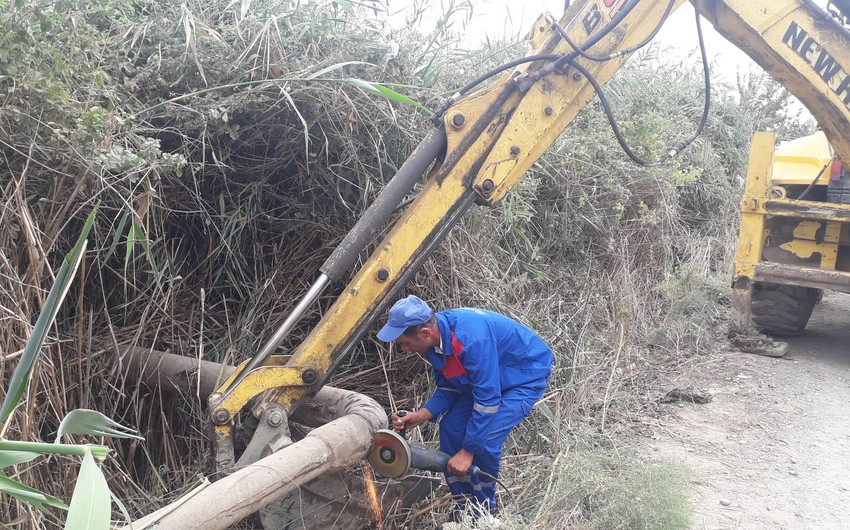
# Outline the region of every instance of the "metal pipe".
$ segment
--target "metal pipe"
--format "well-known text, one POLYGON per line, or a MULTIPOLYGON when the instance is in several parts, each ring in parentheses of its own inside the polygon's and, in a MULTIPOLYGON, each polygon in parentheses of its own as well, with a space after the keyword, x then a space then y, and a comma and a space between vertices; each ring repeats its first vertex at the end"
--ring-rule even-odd
POLYGON ((127 367, 129 372, 138 376, 138 380, 152 387, 158 387, 167 392, 177 390, 191 393, 204 401, 235 371, 235 367, 191 357, 167 353, 142 347, 124 346, 118 352, 121 365, 127 367))
POLYGON ((380 405, 368 397, 352 392, 325 386, 310 402, 315 410, 329 411, 337 418, 311 431, 304 439, 286 447, 207 486, 193 496, 180 499, 133 523, 134 529, 181 530, 187 528, 224 529, 232 526, 260 509, 284 498, 309 481, 326 473, 344 470, 359 462, 370 449, 375 431, 387 427, 387 417, 380 405))
POLYGON ((330 282, 330 278, 323 273, 310 288, 306 294, 274 334, 264 345, 258 353, 254 355, 242 371, 232 382, 228 387, 225 393, 236 387, 251 371, 261 365, 265 360, 280 344, 300 320, 309 308, 321 294, 330 282))

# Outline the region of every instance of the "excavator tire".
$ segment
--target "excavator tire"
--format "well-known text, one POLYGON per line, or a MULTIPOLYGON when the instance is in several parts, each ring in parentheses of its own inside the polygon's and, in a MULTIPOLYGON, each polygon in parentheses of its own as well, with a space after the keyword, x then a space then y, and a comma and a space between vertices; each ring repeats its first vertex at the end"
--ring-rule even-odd
POLYGON ((812 313, 814 306, 821 299, 822 290, 812 288, 779 284, 761 283, 754 286, 751 309, 751 319, 755 327, 766 333, 776 336, 795 336, 802 333, 812 313))

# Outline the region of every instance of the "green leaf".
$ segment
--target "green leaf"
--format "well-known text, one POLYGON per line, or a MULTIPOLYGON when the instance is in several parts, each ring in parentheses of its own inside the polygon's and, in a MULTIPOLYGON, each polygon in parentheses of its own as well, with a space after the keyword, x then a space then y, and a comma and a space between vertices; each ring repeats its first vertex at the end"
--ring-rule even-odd
POLYGON ((306 79, 310 80, 318 78, 325 74, 336 70, 349 65, 357 64, 371 66, 376 66, 372 63, 359 61, 348 61, 335 64, 322 69, 308 76, 306 79))
POLYGON ((0 451, 0 469, 14 465, 28 462, 42 455, 36 452, 20 451, 0 451))
POLYGON ((99 207, 99 202, 88 216, 79 237, 70 253, 66 256, 65 260, 69 265, 78 264, 84 251, 83 247, 86 245, 88 235, 94 222, 95 216, 99 207))
POLYGON ((83 460, 77 482, 74 490, 64 529, 69 530, 109 530, 111 511, 110 491, 105 478, 101 470, 90 453, 87 453, 83 460))
POLYGON ((114 421, 101 413, 97 411, 86 409, 77 409, 68 413, 62 421, 58 429, 56 442, 58 442, 62 435, 67 434, 79 434, 95 436, 103 436, 119 438, 129 438, 144 441, 143 437, 139 436, 136 430, 122 425, 114 421))
POLYGON ((6 440, 0 439, 0 453, 14 451, 31 452, 43 455, 46 454, 60 454, 67 455, 84 456, 87 452, 91 452, 96 458, 105 459, 108 454, 108 447, 100 445, 83 445, 35 442, 6 440))
POLYGON ((134 222, 130 227, 127 234, 126 250, 125 255, 125 267, 128 264, 132 256, 136 241, 140 238, 144 240, 146 237, 141 228, 134 222))
POLYGON ((288 92, 284 91, 283 92, 287 100, 301 121, 304 133, 305 145, 305 156, 309 159, 309 129, 308 125, 306 121, 297 107, 294 101, 291 97, 288 92))
POLYGON ((19 8, 23 8, 24 4, 24 0, 15 0, 16 7, 19 8))
POLYGON ((353 15, 354 14, 354 10, 352 4, 347 0, 333 0, 333 3, 335 3, 339 5, 348 13, 353 15))
POLYGON ((129 229, 127 237, 127 246, 125 258, 125 266, 128 264, 135 246, 136 241, 141 246, 147 260, 150 264, 155 274, 158 275, 159 273, 154 256, 151 251, 150 245, 145 231, 141 226, 134 222, 129 229))
POLYGON ((120 499, 113 494, 110 489, 110 496, 112 500, 118 507, 122 514, 125 518, 130 526, 130 530, 133 530, 132 519, 126 507, 120 499))
POLYGON ((65 510, 69 507, 56 498, 24 485, 5 476, 0 475, 0 493, 6 494, 24 502, 28 502, 43 512, 49 513, 44 504, 65 510))
POLYGON ((367 92, 378 95, 382 95, 380 91, 376 87, 377 84, 372 83, 362 80, 354 78, 350 78, 346 80, 346 83, 357 88, 359 88, 367 92))
POLYGON ((11 379, 0 412, 0 423, 4 423, 18 405, 26 388, 33 368, 41 353, 41 349, 51 326, 74 278, 77 269, 83 257, 88 235, 97 210, 97 205, 90 214, 74 247, 63 261, 48 295, 41 313, 38 318, 11 379))
POLYGON ((69 272, 70 267, 64 262, 56 276, 53 287, 47 297, 44 308, 37 321, 9 384, 8 391, 0 411, 0 423, 5 422, 21 400, 29 380, 32 369, 41 352, 41 348, 46 337, 50 326, 55 318, 64 295, 66 285, 69 285, 72 278, 69 272))
POLYGON ((117 248, 127 222, 132 214, 128 211, 122 215, 118 225, 114 232, 113 239, 111 244, 107 252, 103 258, 101 263, 107 263, 110 258, 117 248))
POLYGON ((434 113, 428 108, 413 100, 382 85, 354 78, 346 79, 347 84, 371 93, 379 95, 391 100, 411 105, 423 111, 430 116, 434 113))

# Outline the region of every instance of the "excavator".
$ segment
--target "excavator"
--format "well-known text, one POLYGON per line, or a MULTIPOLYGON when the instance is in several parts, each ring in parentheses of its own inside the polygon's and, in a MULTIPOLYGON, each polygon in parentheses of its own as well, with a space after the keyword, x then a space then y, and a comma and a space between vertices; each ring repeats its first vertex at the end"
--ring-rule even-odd
MULTIPOLYGON (((602 86, 612 78, 632 53, 649 42, 668 18, 686 0, 576 0, 568 4, 560 18, 542 14, 529 31, 529 54, 486 73, 460 89, 435 111, 429 133, 321 268, 321 273, 294 309, 253 357, 226 373, 227 377, 207 398, 217 471, 241 473, 277 452, 297 446, 288 425, 291 417, 307 409, 351 348, 360 341, 464 213, 475 205, 492 206, 505 197, 532 165, 592 99, 598 98, 621 145, 638 164, 661 164, 687 146, 675 144, 661 160, 645 161, 632 152, 617 127, 602 86), (375 248, 303 342, 290 352, 278 351, 279 345, 332 282, 346 279, 367 248, 375 248), (238 461, 234 443, 235 423, 248 410, 260 423, 238 461), (424 175, 424 184, 413 202, 397 211, 424 175), (392 225, 380 243, 373 239, 392 225)), ((846 266, 850 202, 850 193, 822 193, 819 189, 846 182, 840 160, 850 160, 850 34, 843 23, 850 17, 850 0, 834 1, 824 8, 810 0, 692 0, 701 43, 700 16, 747 54, 807 107, 823 131, 820 151, 807 154, 810 163, 796 165, 797 180, 813 186, 789 185, 773 177, 776 139, 772 133, 755 134, 742 207, 742 225, 733 281, 733 330, 749 333, 771 286, 795 286, 808 305, 816 289, 850 290, 846 266), (789 263, 768 262, 770 253, 797 257, 789 263), (828 158, 829 172, 805 173, 828 158), (841 202, 827 202, 826 195, 842 198, 841 202)), ((247 474, 228 490, 233 504, 248 503, 250 495, 263 496, 261 511, 277 504, 276 516, 262 520, 265 528, 326 527, 329 521, 301 512, 282 522, 280 505, 296 510, 300 502, 286 502, 292 495, 303 496, 315 474, 280 477, 281 486, 255 494, 241 488, 253 479, 247 474)), ((212 518, 223 528, 236 522, 237 513, 229 502, 221 502, 212 518)), ((190 501, 177 508, 191 514, 201 509, 190 501)), ((337 527, 355 527, 360 523, 334 521, 337 527)), ((703 62, 708 80, 708 65, 703 48, 703 62)), ((711 88, 706 87, 705 113, 711 88)))

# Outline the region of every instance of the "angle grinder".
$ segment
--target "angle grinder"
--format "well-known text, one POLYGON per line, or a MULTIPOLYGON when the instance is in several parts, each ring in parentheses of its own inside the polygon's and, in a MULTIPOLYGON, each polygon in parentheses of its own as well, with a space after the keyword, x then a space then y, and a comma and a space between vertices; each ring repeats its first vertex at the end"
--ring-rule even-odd
MULTIPOLYGON (((436 472, 445 472, 450 455, 438 450, 422 446, 410 444, 401 434, 389 429, 383 429, 376 432, 373 439, 373 447, 367 455, 368 460, 376 472, 383 477, 396 478, 403 476, 411 469, 415 469, 436 472)), ((477 466, 472 465, 466 473, 471 476, 478 476, 483 474, 477 466)))

